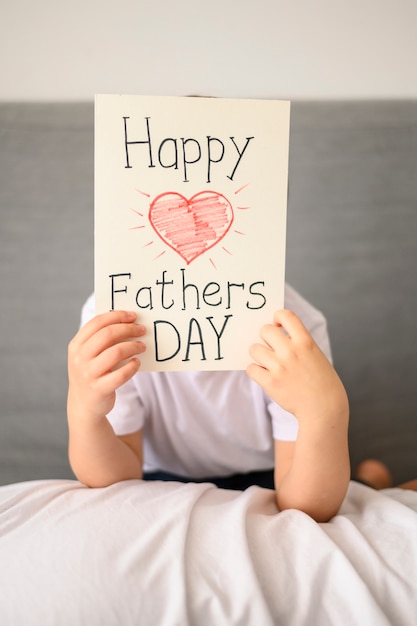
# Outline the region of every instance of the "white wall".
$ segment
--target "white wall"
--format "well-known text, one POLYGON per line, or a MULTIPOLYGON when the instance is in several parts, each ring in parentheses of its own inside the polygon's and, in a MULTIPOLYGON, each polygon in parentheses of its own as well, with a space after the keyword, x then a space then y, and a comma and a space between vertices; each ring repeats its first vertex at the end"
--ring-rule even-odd
POLYGON ((98 92, 180 95, 197 93, 236 97, 279 97, 297 99, 346 98, 392 98, 417 97, 416 63, 417 59, 417 0, 260 0, 71 0, 0 0, 0 100, 89 100, 98 92))

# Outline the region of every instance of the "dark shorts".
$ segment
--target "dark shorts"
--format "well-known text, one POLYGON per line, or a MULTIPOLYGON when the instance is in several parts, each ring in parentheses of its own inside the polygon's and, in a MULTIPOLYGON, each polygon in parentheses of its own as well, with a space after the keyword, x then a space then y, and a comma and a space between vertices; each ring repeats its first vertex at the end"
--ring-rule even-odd
POLYGON ((270 489, 274 489, 274 472, 272 468, 271 470, 253 472, 245 474, 238 474, 222 477, 211 477, 195 479, 176 475, 164 472, 153 472, 144 474, 143 479, 148 481, 152 480, 173 481, 186 483, 190 482, 197 483, 205 483, 207 482, 215 484, 219 488, 242 491, 254 485, 270 489))

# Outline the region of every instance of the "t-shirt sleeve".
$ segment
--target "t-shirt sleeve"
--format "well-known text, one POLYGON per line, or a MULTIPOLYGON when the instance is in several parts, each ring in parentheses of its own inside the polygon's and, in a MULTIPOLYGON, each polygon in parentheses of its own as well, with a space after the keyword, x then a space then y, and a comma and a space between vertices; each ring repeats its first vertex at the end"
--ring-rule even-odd
POLYGON ((267 408, 272 420, 272 432, 274 440, 287 441, 295 441, 297 437, 299 425, 298 426, 298 421, 295 416, 281 408, 278 404, 271 400, 268 401, 267 408))
POLYGON ((80 327, 84 326, 87 322, 93 318, 95 314, 95 297, 93 292, 88 298, 85 302, 82 308, 81 312, 81 316, 80 327))
POLYGON ((144 424, 144 407, 136 386, 135 376, 123 385, 116 391, 116 400, 114 408, 109 413, 107 417, 116 435, 120 436, 130 434, 142 429, 144 424))

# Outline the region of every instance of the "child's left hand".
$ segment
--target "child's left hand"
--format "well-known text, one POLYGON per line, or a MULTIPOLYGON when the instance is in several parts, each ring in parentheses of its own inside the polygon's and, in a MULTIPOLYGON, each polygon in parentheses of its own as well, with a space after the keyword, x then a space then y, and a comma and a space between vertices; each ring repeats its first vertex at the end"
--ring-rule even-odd
POLYGON ((288 310, 280 310, 274 314, 274 324, 268 324, 262 327, 260 335, 265 344, 254 344, 250 349, 249 353, 254 362, 248 366, 247 373, 251 379, 260 384, 267 394, 284 409, 296 416, 300 424, 305 423, 313 424, 319 422, 328 424, 334 420, 339 421, 341 417, 348 419, 348 400, 343 384, 333 367, 296 314, 288 310))

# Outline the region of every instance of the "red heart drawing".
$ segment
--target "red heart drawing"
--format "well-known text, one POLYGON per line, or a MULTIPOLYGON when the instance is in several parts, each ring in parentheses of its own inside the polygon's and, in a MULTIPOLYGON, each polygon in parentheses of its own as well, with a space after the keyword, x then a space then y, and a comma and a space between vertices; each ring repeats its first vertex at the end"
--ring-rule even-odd
POLYGON ((158 195, 151 203, 149 213, 149 220, 155 231, 162 240, 182 257, 188 264, 219 242, 227 233, 230 228, 234 218, 232 206, 228 199, 221 194, 213 191, 203 191, 194 195, 189 199, 176 192, 168 192, 158 195))

